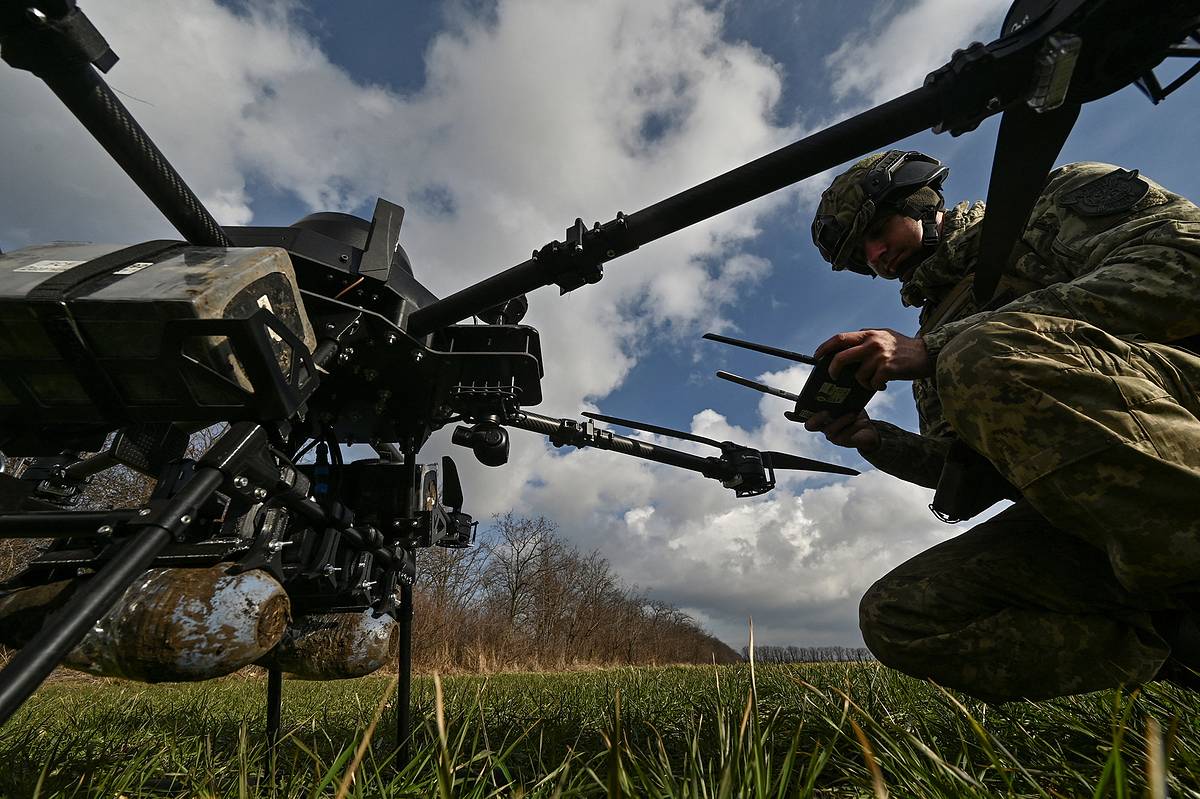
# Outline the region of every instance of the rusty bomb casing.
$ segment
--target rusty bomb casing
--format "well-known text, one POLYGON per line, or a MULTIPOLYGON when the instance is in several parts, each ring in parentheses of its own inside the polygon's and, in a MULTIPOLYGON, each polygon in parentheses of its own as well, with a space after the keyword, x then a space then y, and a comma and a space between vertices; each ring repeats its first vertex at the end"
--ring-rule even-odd
POLYGON ((398 657, 399 625, 391 616, 368 610, 360 612, 316 613, 298 617, 288 628, 278 646, 259 661, 259 665, 276 667, 302 679, 321 680, 360 677, 371 673, 398 657))
MULTIPOLYGON (((279 642, 290 619, 290 602, 282 585, 262 569, 230 574, 231 563, 223 563, 207 568, 158 568, 145 571, 67 657, 63 665, 93 674, 151 682, 204 680, 229 674, 259 659, 279 642)), ((0 643, 20 647, 38 631, 56 609, 66 603, 86 577, 14 590, 0 595, 0 643)))

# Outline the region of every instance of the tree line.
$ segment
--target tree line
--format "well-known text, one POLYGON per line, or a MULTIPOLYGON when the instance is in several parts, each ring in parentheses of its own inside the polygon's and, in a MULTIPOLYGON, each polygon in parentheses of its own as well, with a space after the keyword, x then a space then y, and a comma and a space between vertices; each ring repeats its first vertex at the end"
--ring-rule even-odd
MULTIPOLYGON (((741 659, 735 651, 702 629, 697 622, 669 603, 652 599, 639 589, 625 585, 598 552, 581 552, 558 533, 555 523, 543 517, 525 518, 510 512, 496 518, 474 547, 463 549, 430 548, 418 551, 417 583, 414 588, 413 658, 416 669, 487 671, 511 669, 553 669, 584 666, 735 662, 741 659)), ((146 501, 153 484, 143 476, 123 467, 110 470, 87 486, 81 508, 133 507, 146 501)), ((27 539, 0 539, 0 581, 18 573, 50 541, 27 539)))
POLYGON ((510 512, 496 517, 475 548, 455 550, 437 548, 420 551, 414 601, 413 663, 420 668, 475 670, 561 668, 577 665, 615 665, 732 662, 740 660, 736 652, 703 630, 697 622, 669 603, 651 599, 636 588, 625 585, 598 552, 582 552, 560 536, 555 523, 543 517, 525 518, 510 512))

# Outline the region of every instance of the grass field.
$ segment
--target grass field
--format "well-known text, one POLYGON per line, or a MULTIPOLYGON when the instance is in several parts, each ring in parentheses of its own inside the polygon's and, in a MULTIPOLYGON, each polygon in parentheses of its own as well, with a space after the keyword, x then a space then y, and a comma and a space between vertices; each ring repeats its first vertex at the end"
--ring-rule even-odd
POLYGON ((984 706, 872 664, 817 664, 792 666, 628 668, 570 673, 418 678, 412 762, 394 763, 395 715, 387 676, 328 683, 284 682, 283 731, 276 780, 269 781, 263 736, 265 679, 235 679, 192 685, 66 682, 46 685, 0 733, 0 792, 3 796, 456 797, 515 796, 729 797, 1200 796, 1200 695, 1157 684, 1135 692, 1108 692, 1052 702, 984 706), (381 707, 383 715, 364 746, 360 745, 381 707))

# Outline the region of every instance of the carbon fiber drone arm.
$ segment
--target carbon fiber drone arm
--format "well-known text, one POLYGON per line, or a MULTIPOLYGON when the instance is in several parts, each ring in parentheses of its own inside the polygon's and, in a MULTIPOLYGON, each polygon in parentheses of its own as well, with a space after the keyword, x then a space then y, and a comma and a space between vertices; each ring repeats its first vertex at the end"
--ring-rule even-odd
POLYGON ((570 445, 579 448, 589 447, 617 452, 635 457, 697 472, 707 477, 724 481, 733 476, 733 469, 720 458, 700 456, 626 437, 596 427, 592 420, 577 420, 566 418, 553 418, 526 411, 521 411, 503 424, 544 435, 556 446, 570 445))
POLYGON ((580 219, 567 231, 566 242, 552 242, 535 252, 529 260, 413 312, 408 321, 407 333, 417 338, 473 315, 503 300, 556 282, 564 292, 600 279, 602 264, 641 246, 837 165, 845 161, 930 127, 940 120, 940 90, 927 85, 629 215, 618 213, 614 220, 585 229, 580 219))

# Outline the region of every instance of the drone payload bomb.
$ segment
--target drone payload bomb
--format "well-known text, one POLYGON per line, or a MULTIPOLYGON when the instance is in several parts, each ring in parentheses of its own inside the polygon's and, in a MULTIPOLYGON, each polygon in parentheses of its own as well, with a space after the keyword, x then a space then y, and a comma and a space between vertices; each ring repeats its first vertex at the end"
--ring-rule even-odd
POLYGON ((259 665, 275 667, 301 679, 321 680, 359 677, 372 673, 397 657, 399 646, 399 625, 392 616, 367 609, 360 612, 341 612, 315 613, 298 617, 288 628, 279 644, 260 661, 259 665))
MULTIPOLYGON (((95 675, 154 682, 203 680, 229 674, 260 659, 282 639, 290 617, 290 601, 282 585, 262 569, 230 574, 230 562, 206 568, 155 568, 144 573, 66 657, 63 664, 95 675)), ((87 577, 13 590, 0 596, 0 643, 17 648, 41 628, 45 619, 81 588, 87 577)))

